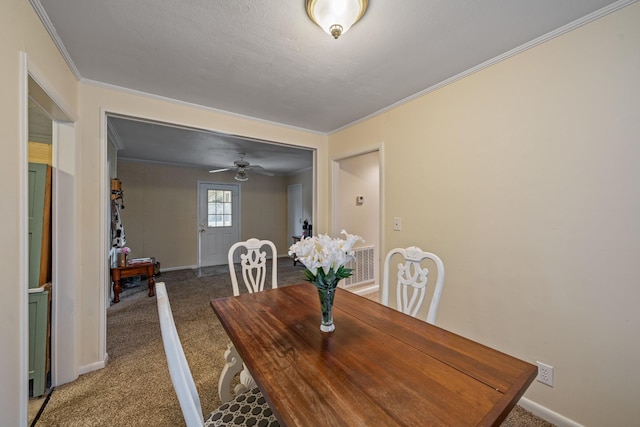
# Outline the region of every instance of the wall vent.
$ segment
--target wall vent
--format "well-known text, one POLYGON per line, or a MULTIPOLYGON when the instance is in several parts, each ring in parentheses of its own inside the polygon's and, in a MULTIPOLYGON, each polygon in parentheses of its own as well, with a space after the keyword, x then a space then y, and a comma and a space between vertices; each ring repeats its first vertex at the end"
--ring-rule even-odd
POLYGON ((374 246, 369 246, 365 247, 361 247, 354 249, 354 253, 355 259, 346 264, 345 267, 353 269, 352 276, 343 280, 341 284, 343 287, 347 288, 368 283, 373 282, 375 278, 374 273, 374 246))

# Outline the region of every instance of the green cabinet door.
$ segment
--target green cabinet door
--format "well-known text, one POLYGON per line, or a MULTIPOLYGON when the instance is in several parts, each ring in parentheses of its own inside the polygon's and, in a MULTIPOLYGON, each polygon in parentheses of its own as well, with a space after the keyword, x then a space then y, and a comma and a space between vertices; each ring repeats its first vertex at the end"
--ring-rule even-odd
POLYGON ((43 226, 45 199, 47 171, 48 165, 35 163, 29 163, 28 182, 28 191, 29 195, 28 206, 29 227, 28 232, 29 256, 29 288, 35 288, 39 287, 40 265, 41 259, 43 226))
POLYGON ((44 394, 46 383, 46 354, 47 332, 48 306, 48 292, 45 290, 29 294, 29 379, 33 381, 33 398, 44 394))

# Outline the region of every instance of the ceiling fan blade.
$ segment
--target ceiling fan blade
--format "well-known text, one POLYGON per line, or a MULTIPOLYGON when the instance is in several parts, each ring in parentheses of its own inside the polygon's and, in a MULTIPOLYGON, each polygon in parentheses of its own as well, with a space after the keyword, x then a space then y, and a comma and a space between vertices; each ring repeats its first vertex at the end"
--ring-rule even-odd
POLYGON ((260 175, 270 176, 274 176, 274 174, 266 171, 261 167, 257 167, 253 165, 251 165, 248 169, 251 173, 262 174, 260 175))
POLYGON ((220 169, 210 170, 209 173, 214 173, 233 170, 236 168, 224 168, 220 169))

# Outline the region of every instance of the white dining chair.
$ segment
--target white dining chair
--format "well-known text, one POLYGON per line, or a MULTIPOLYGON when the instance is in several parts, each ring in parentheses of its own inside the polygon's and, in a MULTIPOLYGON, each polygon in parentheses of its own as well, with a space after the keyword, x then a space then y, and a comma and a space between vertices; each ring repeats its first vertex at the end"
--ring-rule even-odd
POLYGON ((437 275, 426 319, 427 323, 434 324, 443 287, 445 274, 443 262, 436 254, 424 251, 418 247, 413 246, 406 248, 395 248, 388 252, 384 265, 383 281, 381 299, 382 304, 389 306, 390 277, 392 273, 391 259, 400 257, 401 261, 397 265, 396 284, 396 309, 415 318, 425 301, 430 272, 427 266, 423 266, 424 260, 431 260, 435 266, 437 275))
POLYGON ((231 276, 234 297, 240 295, 237 273, 235 269, 235 264, 239 259, 243 281, 249 293, 258 292, 264 290, 267 274, 267 268, 268 264, 267 253, 263 248, 268 247, 271 253, 271 288, 277 288, 277 252, 274 243, 268 240, 260 240, 255 238, 251 238, 246 241, 241 241, 232 245, 228 253, 228 263, 231 276))
MULTIPOLYGON (((270 249, 271 261, 270 267, 271 273, 271 288, 277 288, 277 251, 274 243, 268 240, 263 240, 251 238, 246 241, 237 242, 230 247, 228 254, 228 262, 234 296, 240 295, 240 287, 235 265, 238 260, 241 268, 241 277, 248 293, 264 291, 269 264, 265 247, 270 249)), ((228 402, 236 396, 256 387, 255 382, 232 343, 229 343, 224 354, 225 362, 219 380, 218 391, 221 402, 228 402), (239 372, 239 381, 231 393, 231 385, 234 378, 239 372)))
POLYGON ((200 427, 236 425, 249 426, 265 425, 272 426, 279 426, 278 422, 260 390, 256 387, 243 394, 238 395, 232 402, 223 404, 204 419, 200 399, 178 335, 164 282, 155 283, 157 304, 162 338, 170 375, 174 389, 178 398, 184 419, 187 427, 200 427))

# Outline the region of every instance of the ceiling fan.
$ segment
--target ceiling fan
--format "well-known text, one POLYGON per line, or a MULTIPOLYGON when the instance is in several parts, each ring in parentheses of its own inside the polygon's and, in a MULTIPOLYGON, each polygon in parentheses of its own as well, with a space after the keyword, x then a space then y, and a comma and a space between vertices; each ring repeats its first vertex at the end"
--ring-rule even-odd
POLYGON ((235 170, 237 172, 234 178, 239 181, 248 181, 248 176, 247 172, 250 171, 253 173, 256 173, 269 176, 274 176, 274 174, 269 172, 265 171, 263 167, 258 165, 252 164, 244 159, 246 153, 239 153, 240 159, 234 161, 234 166, 225 168, 211 170, 208 172, 213 173, 227 171, 231 171, 235 170))

